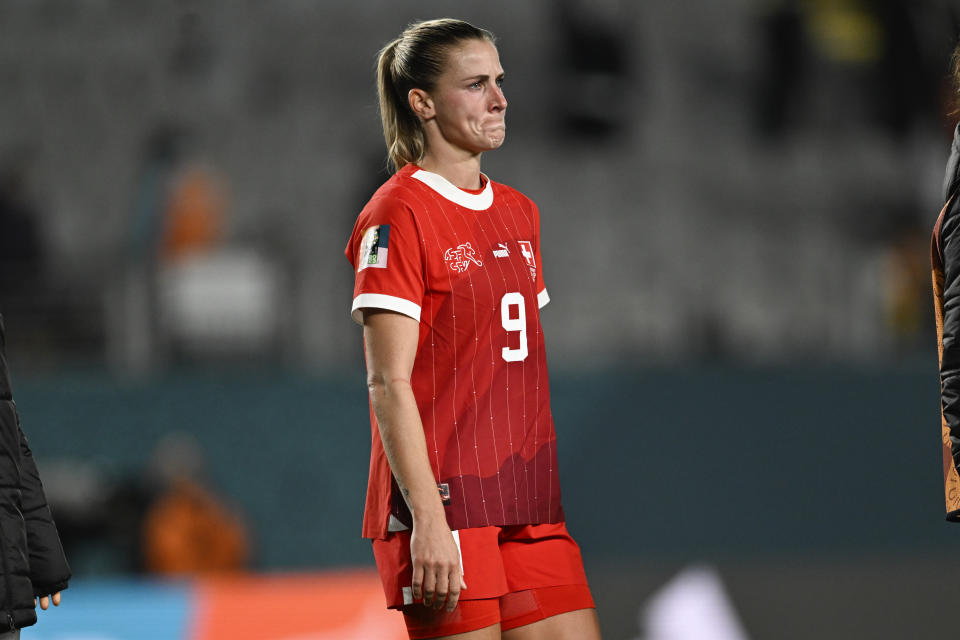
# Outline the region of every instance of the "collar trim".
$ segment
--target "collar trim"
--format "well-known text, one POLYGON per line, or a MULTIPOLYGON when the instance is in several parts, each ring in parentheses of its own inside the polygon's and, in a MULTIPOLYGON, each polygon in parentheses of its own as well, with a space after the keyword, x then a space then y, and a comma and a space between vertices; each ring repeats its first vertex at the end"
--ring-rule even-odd
POLYGON ((438 174, 419 169, 411 174, 412 178, 418 180, 449 201, 471 210, 480 211, 488 209, 493 203, 492 183, 485 174, 481 174, 485 179, 485 185, 481 193, 473 194, 462 190, 438 174))

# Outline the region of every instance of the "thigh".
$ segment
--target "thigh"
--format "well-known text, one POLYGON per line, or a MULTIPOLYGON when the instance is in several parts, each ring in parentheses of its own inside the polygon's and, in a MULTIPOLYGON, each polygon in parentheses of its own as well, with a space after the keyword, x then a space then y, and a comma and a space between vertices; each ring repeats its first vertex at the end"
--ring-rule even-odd
POLYGON ((455 635, 441 636, 433 640, 501 640, 502 637, 499 625, 494 625, 486 628, 455 635))
POLYGON ((595 609, 590 608, 566 612, 506 631, 502 633, 503 640, 600 640, 601 636, 595 609))

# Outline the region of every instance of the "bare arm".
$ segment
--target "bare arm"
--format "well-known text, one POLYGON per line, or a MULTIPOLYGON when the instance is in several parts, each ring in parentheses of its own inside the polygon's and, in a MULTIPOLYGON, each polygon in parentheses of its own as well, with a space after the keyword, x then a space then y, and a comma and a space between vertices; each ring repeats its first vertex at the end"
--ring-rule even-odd
POLYGON ((434 475, 430 467, 423 428, 410 381, 418 343, 419 329, 417 321, 403 314, 367 308, 364 312, 364 337, 366 349, 369 392, 387 459, 413 517, 411 552, 413 567, 413 595, 415 599, 423 598, 425 605, 440 609, 445 605, 451 612, 455 607, 463 584, 458 550, 448 525, 434 475))

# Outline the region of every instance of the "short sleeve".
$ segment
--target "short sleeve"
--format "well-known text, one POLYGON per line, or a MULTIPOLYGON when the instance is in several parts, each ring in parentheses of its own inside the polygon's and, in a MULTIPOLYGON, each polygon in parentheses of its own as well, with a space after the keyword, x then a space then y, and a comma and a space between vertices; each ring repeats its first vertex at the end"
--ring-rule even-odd
POLYGON ((550 300, 549 296, 547 292, 543 275, 543 264, 541 256, 540 227, 540 221, 539 210, 535 203, 531 201, 533 213, 534 227, 534 250, 536 266, 535 286, 537 293, 537 298, 538 308, 543 308, 550 300))
POLYGON ((381 197, 371 201, 360 214, 345 251, 346 256, 354 267, 355 281, 351 314, 355 322, 362 325, 362 308, 378 308, 398 312, 413 318, 419 322, 425 288, 422 254, 418 231, 411 211, 403 202, 392 198, 381 197))

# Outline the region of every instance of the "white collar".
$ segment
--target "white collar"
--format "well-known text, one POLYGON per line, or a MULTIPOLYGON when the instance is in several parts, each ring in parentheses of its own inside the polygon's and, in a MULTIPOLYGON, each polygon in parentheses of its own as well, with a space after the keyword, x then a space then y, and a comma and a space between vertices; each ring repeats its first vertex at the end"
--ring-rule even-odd
POLYGON ((420 181, 451 202, 472 210, 479 211, 488 209, 493 204, 493 194, 491 182, 485 175, 481 174, 486 180, 485 188, 478 194, 473 194, 462 190, 438 174, 419 169, 410 176, 415 179, 420 181))

